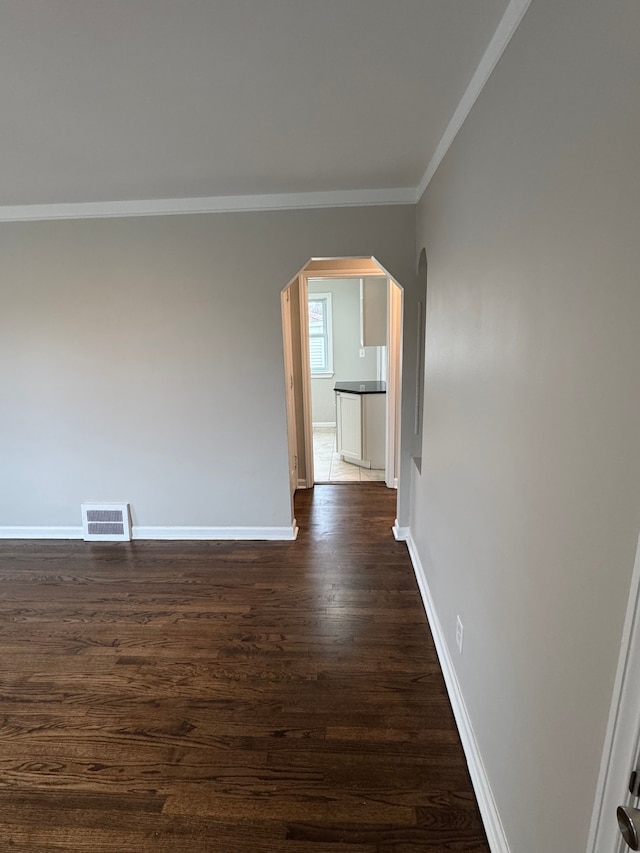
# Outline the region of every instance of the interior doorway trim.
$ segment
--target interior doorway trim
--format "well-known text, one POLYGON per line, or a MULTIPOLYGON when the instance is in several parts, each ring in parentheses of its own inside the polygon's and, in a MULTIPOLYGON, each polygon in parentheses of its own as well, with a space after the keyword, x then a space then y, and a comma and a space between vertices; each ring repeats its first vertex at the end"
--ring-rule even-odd
POLYGON ((402 381, 403 321, 404 291, 387 272, 388 287, 387 292, 387 341, 388 363, 386 419, 386 441, 385 480, 387 487, 398 489, 400 464, 401 425, 402 381))
POLYGON ((293 514, 293 495, 300 484, 299 477, 299 452, 297 434, 297 420, 295 408, 295 394, 294 390, 295 378, 292 310, 291 293, 293 282, 290 282, 281 293, 281 311, 283 338, 283 347, 285 378, 285 387, 288 454, 290 493, 292 510, 293 514))
POLYGON ((298 274, 300 310, 300 329, 302 376, 302 405, 304 416, 304 433, 305 483, 307 488, 313 488, 315 481, 313 450, 313 431, 311 374, 309 362, 308 301, 308 280, 320 278, 356 278, 383 274, 387 279, 387 347, 389 368, 387 378, 386 412, 385 482, 388 487, 398 489, 399 485, 400 453, 400 428, 402 365, 402 348, 404 293, 403 288, 391 274, 373 257, 312 259, 298 274))
POLYGON ((640 541, 639 537, 622 636, 621 645, 602 757, 587 848, 587 853, 599 853, 624 849, 621 843, 622 839, 617 826, 616 810, 619 805, 625 805, 629 799, 628 783, 630 774, 640 746, 640 680, 637 675, 640 670, 640 541))
POLYGON ((299 309, 302 377, 302 400, 304 424, 305 458, 305 475, 307 488, 313 488, 315 480, 313 438, 313 424, 310 363, 309 352, 308 303, 308 282, 309 274, 303 271, 299 276, 300 311, 299 309))

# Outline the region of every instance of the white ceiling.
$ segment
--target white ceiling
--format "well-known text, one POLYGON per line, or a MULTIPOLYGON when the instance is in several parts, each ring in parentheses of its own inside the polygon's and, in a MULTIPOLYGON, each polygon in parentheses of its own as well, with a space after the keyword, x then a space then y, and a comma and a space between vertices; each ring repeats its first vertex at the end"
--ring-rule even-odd
POLYGON ((0 7, 0 205, 51 204, 400 188, 416 189, 507 8, 509 0, 2 0, 0 7))

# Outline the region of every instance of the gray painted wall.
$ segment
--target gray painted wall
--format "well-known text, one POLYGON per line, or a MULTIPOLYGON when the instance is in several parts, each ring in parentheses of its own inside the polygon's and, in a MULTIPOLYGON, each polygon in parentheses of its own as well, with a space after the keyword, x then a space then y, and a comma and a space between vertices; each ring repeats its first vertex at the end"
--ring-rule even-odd
POLYGON ((422 476, 414 469, 411 525, 513 853, 584 853, 640 522, 640 397, 638 393, 640 292, 640 171, 638 167, 640 58, 640 5, 633 0, 603 3, 592 0, 535 0, 419 205, 418 252, 424 244, 428 258, 428 314, 422 476), (464 622, 464 653, 459 657, 454 640, 456 613, 464 622))
POLYGON ((280 291, 312 256, 376 255, 410 290, 413 284, 415 209, 411 206, 0 224, 0 383, 2 391, 0 426, 0 526, 77 526, 81 500, 128 500, 132 503, 134 525, 279 526, 290 523, 280 299, 280 291))
POLYGON ((408 518, 430 584, 484 761, 513 853, 584 853, 640 518, 639 280, 640 171, 637 164, 640 5, 634 0, 535 0, 419 206, 417 250, 426 247, 429 264, 423 447, 413 434, 413 384, 415 377, 415 210, 410 206, 0 225, 0 525, 78 525, 81 500, 130 500, 137 525, 286 525, 290 519, 279 291, 312 256, 374 255, 405 288, 401 523, 408 518), (457 656, 453 633, 458 612, 465 624, 464 655, 457 656), (422 475, 408 460, 422 453, 422 475))
POLYGON ((311 378, 313 422, 336 422, 334 385, 336 381, 376 380, 376 348, 365 347, 365 357, 360 359, 360 289, 359 278, 309 280, 309 293, 329 292, 332 296, 333 334, 333 378, 311 378))

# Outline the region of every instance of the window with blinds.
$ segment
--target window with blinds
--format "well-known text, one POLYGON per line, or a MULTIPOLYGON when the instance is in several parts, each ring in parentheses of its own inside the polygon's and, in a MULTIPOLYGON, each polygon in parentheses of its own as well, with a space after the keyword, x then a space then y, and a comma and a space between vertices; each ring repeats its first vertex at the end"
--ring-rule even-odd
POLYGON ((312 376, 329 376, 333 374, 332 353, 331 293, 312 293, 308 298, 310 368, 312 376))

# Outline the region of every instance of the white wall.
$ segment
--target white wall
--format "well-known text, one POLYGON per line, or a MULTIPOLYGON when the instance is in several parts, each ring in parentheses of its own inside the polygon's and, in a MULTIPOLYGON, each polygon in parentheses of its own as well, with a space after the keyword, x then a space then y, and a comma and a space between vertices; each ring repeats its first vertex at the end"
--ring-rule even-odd
POLYGON ((0 526, 78 526, 81 500, 128 500, 132 503, 134 524, 148 526, 282 526, 290 522, 280 301, 280 291, 311 256, 376 255, 410 289, 413 281, 414 207, 407 206, 3 224, 0 228, 0 482, 0 526))
POLYGON ((419 205, 418 250, 425 245, 428 259, 428 314, 422 477, 415 471, 411 526, 513 853, 584 853, 640 521, 640 334, 640 169, 638 165, 640 66, 640 5, 634 0, 535 0, 419 205), (454 641, 456 613, 464 622, 464 654, 459 657, 454 641))
POLYGON ((376 348, 366 346, 364 358, 360 358, 360 280, 356 278, 309 280, 308 293, 331 292, 332 302, 333 356, 333 377, 327 378, 311 377, 313 422, 335 423, 336 417, 334 385, 338 381, 375 380, 377 373, 376 348))

